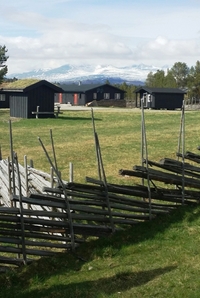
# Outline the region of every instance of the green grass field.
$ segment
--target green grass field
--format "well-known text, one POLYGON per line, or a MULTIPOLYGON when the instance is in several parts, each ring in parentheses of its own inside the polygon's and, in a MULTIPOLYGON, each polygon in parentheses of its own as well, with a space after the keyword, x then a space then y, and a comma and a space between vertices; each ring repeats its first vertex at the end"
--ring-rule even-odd
MULTIPOLYGON (((91 111, 65 111, 58 119, 12 119, 12 125, 13 143, 14 151, 17 152, 19 161, 23 164, 24 155, 27 155, 28 160, 33 159, 35 168, 49 172, 50 166, 38 140, 39 135, 52 158, 52 149, 50 137, 50 130, 52 130, 58 166, 62 174, 63 179, 68 180, 69 174, 69 163, 72 162, 74 166, 74 180, 77 182, 85 182, 85 176, 97 177, 97 169, 91 111)), ((140 110, 136 111, 124 112, 105 111, 100 109, 94 111, 96 129, 100 142, 101 149, 106 175, 109 182, 123 183, 124 179, 118 175, 119 169, 131 169, 135 165, 141 164, 141 117, 140 110)), ((176 158, 180 127, 181 111, 145 111, 145 119, 147 139, 148 156, 150 160, 158 161, 163 157, 176 158)), ((198 123, 199 111, 186 112, 185 119, 185 136, 186 150, 196 152, 196 148, 199 144, 200 134, 198 127, 198 123)), ((0 145, 2 149, 3 158, 7 158, 10 153, 9 128, 9 116, 8 111, 0 110, 0 145)))
MULTIPOLYGON (((5 298, 46 297, 51 298, 58 297, 89 298, 118 297, 133 298, 153 297, 180 298, 195 298, 200 297, 200 285, 199 281, 200 259, 199 249, 200 243, 200 207, 181 207, 169 215, 158 217, 153 221, 139 224, 131 228, 108 237, 86 243, 80 246, 74 253, 65 253, 49 258, 42 258, 26 267, 11 271, 6 274, 0 274, 0 297, 5 298)), ((58 165, 64 179, 68 180, 69 162, 74 163, 74 182, 85 182, 85 176, 97 178, 97 169, 91 115, 90 111, 79 112, 71 111, 65 111, 59 119, 12 119, 13 140, 14 148, 18 155, 19 160, 22 164, 24 155, 33 160, 35 167, 44 171, 49 171, 50 166, 47 161, 37 138, 41 138, 51 155, 50 129, 52 128, 58 165)), ((136 164, 141 164, 141 118, 140 111, 121 112, 94 110, 96 130, 99 137, 105 170, 108 182, 127 184, 134 184, 134 178, 125 178, 118 175, 119 169, 131 169, 136 164)), ((181 111, 145 111, 145 118, 149 160, 158 161, 163 157, 176 158, 180 126, 181 111)), ((185 114, 185 140, 186 150, 198 153, 196 149, 199 145, 200 135, 198 127, 199 111, 188 112, 188 110, 185 114)), ((0 110, 0 143, 4 159, 9 155, 9 116, 8 111, 0 110)))

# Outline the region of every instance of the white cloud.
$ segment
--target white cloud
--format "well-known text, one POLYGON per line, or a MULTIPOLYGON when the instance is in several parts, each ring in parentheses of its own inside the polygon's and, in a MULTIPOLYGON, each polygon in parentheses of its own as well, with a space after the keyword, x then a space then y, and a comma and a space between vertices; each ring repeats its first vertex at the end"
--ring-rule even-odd
POLYGON ((200 54, 200 42, 196 40, 171 40, 164 37, 159 36, 154 40, 152 40, 143 45, 139 46, 135 52, 137 59, 151 60, 160 62, 161 60, 162 65, 169 61, 173 61, 175 62, 182 61, 187 63, 190 64, 195 62, 200 54))
POLYGON ((182 61, 192 65, 199 59, 200 50, 199 29, 200 31, 199 18, 200 6, 198 1, 193 0, 194 5, 188 6, 182 5, 176 7, 172 2, 157 4, 156 9, 153 2, 145 6, 146 1, 140 1, 136 7, 136 0, 126 2, 120 0, 112 1, 100 1, 57 0, 41 1, 37 0, 28 4, 26 0, 15 1, 11 0, 9 6, 5 4, 1 9, 0 30, 0 44, 5 44, 9 51, 8 67, 10 73, 39 68, 57 67, 63 64, 83 64, 84 62, 94 64, 105 64, 126 65, 136 63, 143 63, 161 65, 172 64, 178 61, 182 61))

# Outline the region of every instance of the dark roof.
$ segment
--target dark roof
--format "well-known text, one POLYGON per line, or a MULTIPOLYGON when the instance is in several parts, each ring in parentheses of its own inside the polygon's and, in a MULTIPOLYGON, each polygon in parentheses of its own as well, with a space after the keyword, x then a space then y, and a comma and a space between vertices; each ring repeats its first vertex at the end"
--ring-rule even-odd
POLYGON ((140 93, 140 91, 145 91, 151 94, 154 93, 173 93, 186 94, 186 91, 183 90, 178 88, 154 88, 148 87, 142 86, 144 87, 141 87, 135 90, 135 93, 140 93))
POLYGON ((26 79, 22 80, 18 80, 13 82, 7 83, 3 83, 0 85, 0 89, 1 91, 14 92, 23 92, 29 91, 32 89, 34 89, 42 85, 44 85, 52 89, 56 92, 63 92, 63 90, 59 87, 45 80, 29 79, 26 79))
POLYGON ((65 92, 76 93, 84 93, 88 91, 93 89, 100 88, 107 85, 120 91, 121 92, 125 92, 125 91, 117 87, 107 84, 61 84, 60 86, 65 92))

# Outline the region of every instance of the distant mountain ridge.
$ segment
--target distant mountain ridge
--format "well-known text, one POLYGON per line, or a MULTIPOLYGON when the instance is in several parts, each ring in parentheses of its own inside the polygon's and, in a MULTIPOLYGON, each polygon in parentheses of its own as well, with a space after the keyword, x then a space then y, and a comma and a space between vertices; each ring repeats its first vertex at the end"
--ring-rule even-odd
MULTIPOLYGON (((15 77, 19 79, 32 78, 40 79, 44 79, 53 82, 58 82, 73 83, 81 81, 83 83, 105 83, 106 80, 108 80, 112 83, 121 83, 125 82, 128 84, 143 85, 149 72, 155 72, 160 68, 143 64, 136 65, 136 64, 130 66, 118 67, 110 65, 99 65, 95 66, 91 65, 81 65, 77 66, 68 64, 56 68, 50 69, 40 69, 22 73, 14 73, 7 76, 7 78, 11 78, 15 77)), ((162 67, 163 71, 168 67, 162 67)))

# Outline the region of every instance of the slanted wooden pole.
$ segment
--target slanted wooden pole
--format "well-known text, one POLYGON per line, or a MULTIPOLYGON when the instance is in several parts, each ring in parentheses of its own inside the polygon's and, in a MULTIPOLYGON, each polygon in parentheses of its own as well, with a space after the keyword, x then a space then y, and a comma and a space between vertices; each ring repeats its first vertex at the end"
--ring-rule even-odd
POLYGON ((8 178, 9 182, 8 180, 9 186, 9 191, 8 189, 9 193, 9 194, 11 205, 12 208, 14 205, 13 201, 11 200, 12 198, 12 187, 11 176, 10 161, 10 157, 8 157, 8 163, 7 167, 8 165, 7 171, 8 169, 8 178))
POLYGON ((96 142, 96 135, 95 137, 96 131, 95 127, 94 114, 92 107, 91 109, 92 119, 93 131, 95 143, 96 161, 97 160, 98 176, 99 180, 102 180, 101 174, 100 163, 99 157, 98 150, 96 142))
POLYGON ((185 161, 185 102, 183 99, 182 109, 180 125, 180 129, 178 141, 178 152, 177 157, 178 155, 178 161, 180 156, 181 154, 182 160, 182 205, 184 205, 185 189, 185 171, 184 167, 185 161))
POLYGON ((50 134, 52 149, 54 161, 55 166, 56 170, 58 170, 56 156, 54 143, 52 129, 50 129, 50 134))
POLYGON ((54 175, 53 169, 54 168, 50 167, 50 180, 51 188, 55 187, 54 186, 54 180, 53 173, 54 175))
MULTIPOLYGON (((142 116, 141 114, 142 122, 141 126, 142 136, 142 144, 141 152, 142 162, 142 166, 144 166, 146 159, 146 163, 147 179, 148 196, 149 198, 149 218, 151 221, 152 217, 152 211, 151 196, 151 192, 150 181, 149 172, 148 157, 147 142, 146 133, 145 120, 144 113, 144 109, 143 100, 141 100, 141 110, 142 116), (144 157, 145 154, 145 159, 144 157)), ((144 181, 142 177, 142 185, 144 185, 144 181)))
MULTIPOLYGON (((143 124, 144 120, 143 104, 143 99, 141 99, 141 165, 144 166, 144 122, 143 124)), ((142 178, 142 184, 144 187, 144 178, 142 178)))
POLYGON ((10 154, 12 169, 12 185, 13 189, 12 190, 14 195, 16 193, 15 186, 15 177, 14 162, 14 158, 13 143, 12 131, 12 127, 11 120, 9 120, 9 124, 10 140, 10 154))
MULTIPOLYGON (((72 183, 74 179, 73 174, 74 174, 73 171, 73 164, 71 161, 69 164, 69 182, 72 183)), ((69 196, 69 199, 73 199, 73 197, 71 196, 69 196)))
POLYGON ((74 178, 73 180, 73 164, 71 161, 69 164, 69 182, 73 182, 74 178))
POLYGON ((27 161, 27 157, 25 154, 24 159, 24 169, 25 183, 25 188, 26 196, 28 197, 29 188, 28 185, 28 172, 27 161))
POLYGON ((70 207, 70 204, 67 195, 66 189, 61 178, 61 176, 59 172, 57 170, 52 162, 46 149, 40 137, 38 137, 38 139, 49 162, 54 171, 57 176, 59 182, 62 187, 62 190, 65 198, 65 202, 66 204, 68 217, 70 230, 71 241, 71 245, 73 252, 75 248, 74 232, 72 218, 70 207))
POLYGON ((34 164, 32 158, 30 161, 30 164, 29 164, 31 168, 34 168, 34 164))
POLYGON ((27 262, 26 252, 25 241, 25 235, 24 220, 22 198, 21 185, 21 181, 19 167, 18 160, 16 152, 14 156, 14 157, 16 168, 18 179, 19 197, 19 208, 20 212, 21 228, 21 234, 22 240, 21 238, 23 261, 26 266, 27 262))
POLYGON ((104 168, 103 163, 101 152, 98 136, 96 132, 95 133, 95 141, 98 155, 98 159, 100 164, 100 168, 102 172, 103 181, 106 197, 106 201, 109 215, 110 225, 111 223, 112 232, 115 232, 115 227, 112 215, 112 213, 110 205, 110 201, 108 192, 107 181, 104 168))
MULTIPOLYGON (((29 190, 28 175, 28 168, 27 161, 27 157, 25 154, 24 159, 24 169, 25 185, 25 190, 26 196, 27 198, 29 194, 29 190)), ((28 209, 30 209, 30 204, 27 204, 28 209)))

